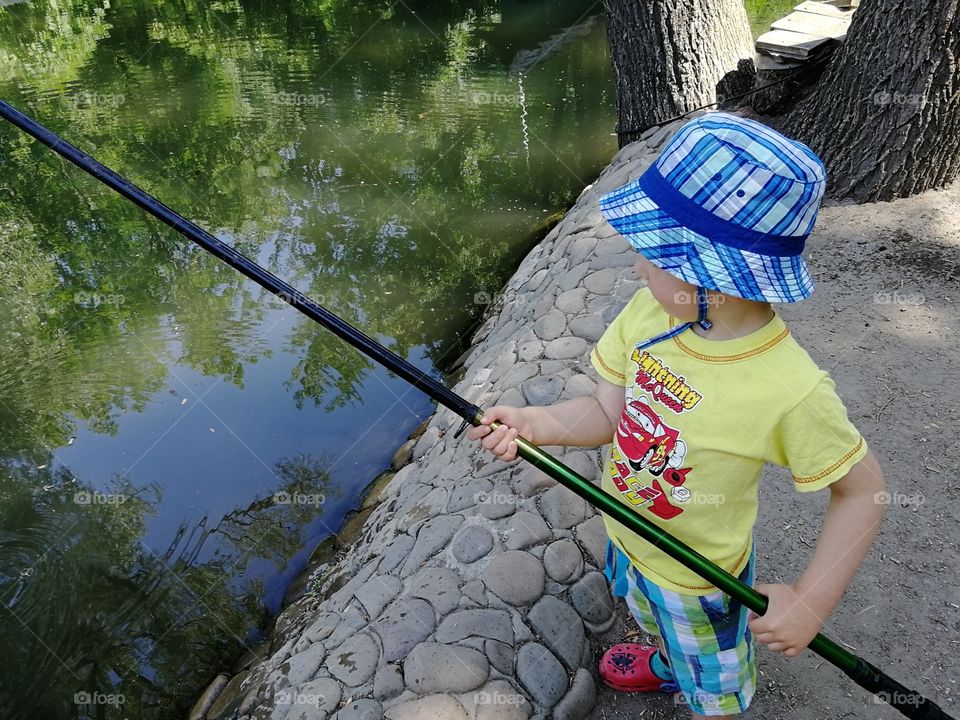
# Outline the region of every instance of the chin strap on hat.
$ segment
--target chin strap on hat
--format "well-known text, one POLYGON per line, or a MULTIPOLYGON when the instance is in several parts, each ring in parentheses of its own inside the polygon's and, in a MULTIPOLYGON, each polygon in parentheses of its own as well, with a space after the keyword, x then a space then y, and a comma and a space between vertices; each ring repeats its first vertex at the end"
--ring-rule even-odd
POLYGON ((712 327, 712 323, 707 319, 708 303, 708 297, 706 289, 702 287, 697 287, 696 296, 698 315, 696 320, 683 323, 663 333, 653 337, 636 345, 637 350, 642 350, 665 340, 671 339, 695 325, 699 325, 703 330, 708 330, 712 327))

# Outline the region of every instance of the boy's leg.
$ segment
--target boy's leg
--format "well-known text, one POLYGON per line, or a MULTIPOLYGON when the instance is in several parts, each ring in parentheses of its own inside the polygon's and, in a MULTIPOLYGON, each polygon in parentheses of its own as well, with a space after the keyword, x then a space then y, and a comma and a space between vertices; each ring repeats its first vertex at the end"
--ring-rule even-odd
MULTIPOLYGON (((607 649, 600 661, 599 672, 601 678, 606 685, 616 690, 627 692, 656 692, 675 693, 678 689, 665 654, 658 647, 633 641, 619 643, 607 649)), ((657 643, 662 647, 663 643, 658 639, 659 632, 646 599, 632 585, 631 592, 624 597, 638 626, 657 639, 657 643)))
MULTIPOLYGON (((606 575, 612 581, 614 595, 624 598, 631 613, 640 628, 656 639, 660 654, 667 664, 658 663, 650 656, 650 670, 664 681, 643 689, 675 692, 679 688, 694 720, 711 715, 736 716, 749 705, 755 680, 751 639, 746 626, 747 611, 720 593, 703 597, 678 595, 649 584, 630 564, 627 558, 609 542, 606 575), (745 639, 747 643, 739 643, 741 652, 727 653, 719 651, 713 659, 693 660, 694 672, 690 670, 688 656, 682 652, 683 644, 693 648, 695 655, 702 650, 695 637, 720 637, 716 646, 733 642, 737 636, 745 639), (691 617, 699 629, 693 628, 693 642, 673 642, 681 651, 671 653, 664 638, 675 639, 677 627, 690 624, 691 617), (728 688, 733 692, 720 692, 724 684, 713 686, 709 676, 714 663, 719 671, 712 674, 720 676, 734 674, 738 680, 728 688), (675 613, 681 611, 681 623, 675 622, 669 607, 675 613), (651 604, 650 596, 663 600, 658 607, 651 604), (678 676, 685 679, 686 690, 677 681, 678 676), (697 680, 713 691, 697 687, 697 680), (750 651, 745 657, 742 652, 745 648, 750 651), (723 662, 713 663, 718 658, 723 662)), ((741 575, 741 580, 753 584, 753 559, 741 575)), ((630 645, 621 645, 617 648, 626 648, 630 645)))
POLYGON ((618 690, 632 692, 676 692, 676 688, 654 616, 647 600, 637 588, 632 575, 629 559, 610 542, 608 546, 605 573, 611 583, 614 596, 624 598, 632 616, 640 628, 658 640, 659 650, 650 646, 632 642, 620 643, 607 650, 600 662, 600 675, 606 685, 618 690))
MULTIPOLYGON (((756 682, 753 641, 746 624, 748 612, 741 604, 718 592, 705 596, 681 595, 657 586, 637 574, 638 587, 647 599, 657 624, 674 677, 694 718, 705 716, 734 716, 746 711, 752 698, 756 682)), ((752 585, 752 559, 740 578, 752 585)))
POLYGON ((637 587, 636 583, 632 579, 628 587, 628 595, 624 598, 632 616, 640 628, 655 639, 658 650, 658 657, 650 660, 652 670, 660 678, 667 681, 673 681, 673 674, 669 666, 667 650, 653 611, 647 599, 637 587))

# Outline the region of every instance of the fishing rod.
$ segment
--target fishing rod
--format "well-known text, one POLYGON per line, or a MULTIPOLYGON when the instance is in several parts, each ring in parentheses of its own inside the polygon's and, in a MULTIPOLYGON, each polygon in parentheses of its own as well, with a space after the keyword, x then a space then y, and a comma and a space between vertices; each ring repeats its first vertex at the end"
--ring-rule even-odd
MULTIPOLYGON (((353 347, 401 377, 462 418, 465 424, 480 425, 483 411, 305 295, 197 225, 183 217, 137 186, 0 99, 0 116, 158 219, 338 336, 353 347)), ((690 547, 637 513, 523 437, 516 437, 518 455, 611 517, 759 615, 767 611, 767 598, 690 547)), ((843 672, 859 685, 895 708, 911 720, 954 720, 931 700, 899 683, 865 660, 848 651, 822 634, 817 634, 808 647, 843 672)), ((495 430, 501 424, 495 421, 491 426, 495 430)))

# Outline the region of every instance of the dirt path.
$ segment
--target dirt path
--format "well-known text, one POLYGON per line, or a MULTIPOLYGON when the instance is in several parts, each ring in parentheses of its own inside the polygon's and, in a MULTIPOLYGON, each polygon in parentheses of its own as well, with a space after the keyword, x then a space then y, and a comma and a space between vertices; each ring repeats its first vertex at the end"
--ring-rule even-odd
MULTIPOLYGON (((960 717, 957 678, 960 673, 960 430, 958 424, 960 381, 960 183, 948 190, 872 206, 824 208, 806 253, 819 286, 811 299, 781 311, 794 333, 818 364, 832 374, 854 420, 883 465, 891 497, 887 515, 874 549, 825 629, 828 635, 907 684, 935 699, 946 712, 960 717)), ((886 719, 903 717, 886 705, 877 703, 838 671, 809 652, 793 660, 760 649, 758 694, 747 717, 768 720, 886 719)), ((767 469, 763 475, 757 537, 760 582, 791 582, 802 572, 816 539, 828 492, 803 495, 792 492, 787 472, 767 469)), ((599 700, 591 719, 671 720, 690 717, 671 697, 638 697, 611 691, 598 682, 599 700)), ((609 645, 634 627, 620 604, 622 618, 606 637, 609 645)))

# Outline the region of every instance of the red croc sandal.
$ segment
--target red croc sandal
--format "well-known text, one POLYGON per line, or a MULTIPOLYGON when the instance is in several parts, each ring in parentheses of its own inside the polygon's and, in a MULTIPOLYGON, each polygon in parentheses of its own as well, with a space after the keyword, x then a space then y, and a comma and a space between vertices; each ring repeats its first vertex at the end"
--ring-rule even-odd
POLYGON ((635 643, 621 643, 610 648, 601 659, 599 666, 599 675, 606 685, 618 691, 631 692, 676 692, 680 689, 674 681, 665 681, 655 675, 650 666, 651 657, 657 652, 659 648, 635 643))

